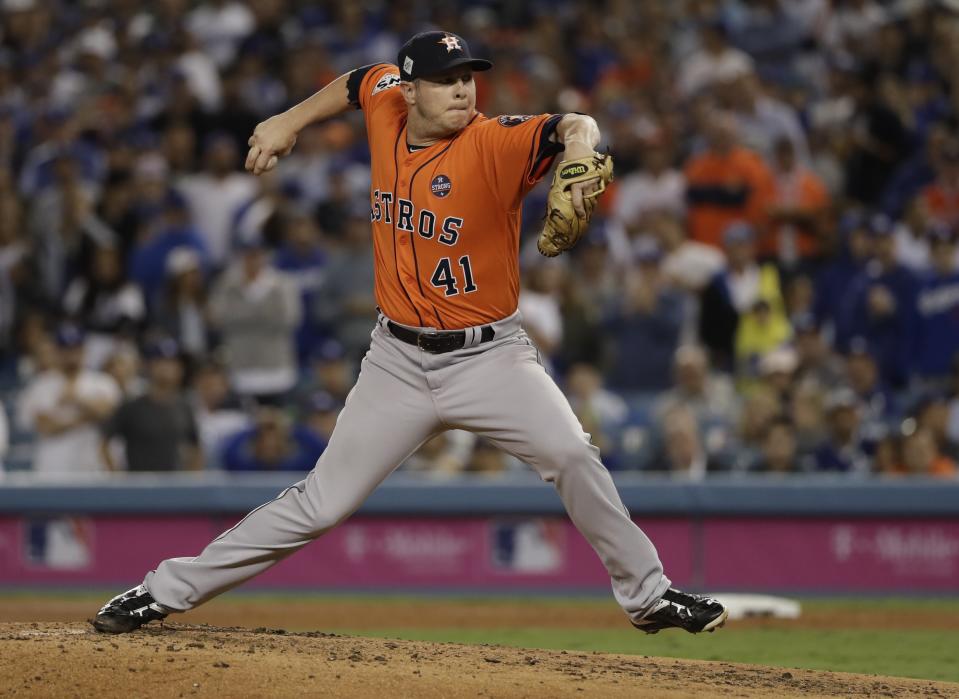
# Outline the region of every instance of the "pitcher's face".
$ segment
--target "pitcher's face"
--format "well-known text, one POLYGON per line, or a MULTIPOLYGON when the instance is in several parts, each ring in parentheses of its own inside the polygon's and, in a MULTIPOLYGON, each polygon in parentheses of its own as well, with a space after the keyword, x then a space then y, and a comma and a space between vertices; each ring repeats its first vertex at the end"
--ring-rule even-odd
POLYGON ((421 120, 433 126, 432 130, 437 134, 450 135, 463 129, 475 115, 476 89, 471 69, 458 67, 428 78, 417 79, 403 92, 411 111, 415 110, 421 120))

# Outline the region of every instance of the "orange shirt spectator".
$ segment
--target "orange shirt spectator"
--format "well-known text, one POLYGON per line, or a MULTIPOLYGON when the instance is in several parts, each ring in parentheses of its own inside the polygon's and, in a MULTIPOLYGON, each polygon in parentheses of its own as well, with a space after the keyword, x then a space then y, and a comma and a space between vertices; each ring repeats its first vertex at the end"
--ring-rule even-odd
POLYGON ((775 156, 774 187, 771 205, 768 212, 770 225, 765 235, 760 237, 759 252, 761 257, 776 258, 788 268, 799 261, 817 257, 821 252, 820 240, 823 217, 827 213, 830 200, 826 187, 812 171, 797 162, 793 144, 786 138, 775 143, 775 156))
POLYGON ((955 462, 939 450, 932 432, 927 428, 921 427, 904 438, 902 445, 901 465, 893 471, 898 475, 930 476, 937 478, 957 478, 957 467, 955 462))
POLYGON ((772 200, 774 185, 772 174, 760 155, 736 144, 735 125, 729 115, 718 113, 707 123, 708 150, 688 161, 685 170, 689 233, 692 240, 721 248, 723 231, 734 221, 747 221, 757 230, 763 230, 766 220, 766 212, 772 200))
POLYGON ((930 216, 951 226, 959 224, 959 141, 948 141, 943 147, 939 161, 936 180, 921 191, 920 196, 926 210, 930 216))

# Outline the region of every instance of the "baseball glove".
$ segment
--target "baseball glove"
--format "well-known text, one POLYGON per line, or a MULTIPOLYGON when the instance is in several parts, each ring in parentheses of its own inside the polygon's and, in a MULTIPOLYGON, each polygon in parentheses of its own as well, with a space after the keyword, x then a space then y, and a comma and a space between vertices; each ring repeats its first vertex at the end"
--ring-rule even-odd
POLYGON ((556 169, 548 196, 545 226, 537 241, 537 246, 540 253, 548 257, 554 257, 573 247, 586 232, 599 194, 603 193, 607 185, 613 178, 613 163, 610 154, 595 153, 589 157, 561 162, 556 169), (584 197, 585 217, 580 217, 574 209, 570 187, 575 184, 597 178, 600 178, 596 191, 584 197))

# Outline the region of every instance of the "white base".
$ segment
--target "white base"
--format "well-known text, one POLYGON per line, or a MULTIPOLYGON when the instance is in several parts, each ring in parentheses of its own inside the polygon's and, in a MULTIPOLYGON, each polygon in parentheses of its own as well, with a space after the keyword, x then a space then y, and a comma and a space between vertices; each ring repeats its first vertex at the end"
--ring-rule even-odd
POLYGON ((798 601, 785 598, 766 595, 738 593, 719 593, 709 595, 724 604, 728 608, 730 620, 761 617, 765 618, 796 619, 800 617, 802 607, 798 601))

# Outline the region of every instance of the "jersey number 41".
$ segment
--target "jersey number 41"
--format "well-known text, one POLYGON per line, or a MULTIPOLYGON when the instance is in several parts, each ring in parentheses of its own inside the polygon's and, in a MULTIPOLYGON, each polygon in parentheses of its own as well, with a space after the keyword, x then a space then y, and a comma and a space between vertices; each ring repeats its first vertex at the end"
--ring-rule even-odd
MULTIPOLYGON (((435 288, 446 288, 444 292, 447 297, 459 294, 460 290, 456 276, 454 275, 450 258, 445 257, 440 259, 430 281, 435 288)), ((464 254, 458 261, 463 273, 464 283, 461 293, 470 293, 478 290, 473 278, 469 256, 464 254)))

